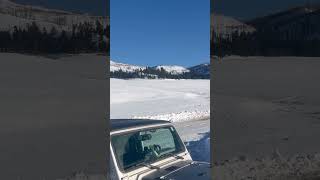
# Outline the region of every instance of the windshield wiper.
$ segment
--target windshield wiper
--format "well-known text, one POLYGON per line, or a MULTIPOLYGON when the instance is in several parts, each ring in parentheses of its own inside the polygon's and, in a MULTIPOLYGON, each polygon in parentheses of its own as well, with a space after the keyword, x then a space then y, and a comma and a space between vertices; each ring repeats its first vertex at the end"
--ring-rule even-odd
POLYGON ((178 155, 171 152, 169 153, 167 153, 160 156, 159 158, 171 157, 175 157, 173 158, 182 160, 185 158, 182 156, 178 155))
POLYGON ((176 158, 176 159, 180 159, 183 160, 185 158, 182 156, 178 155, 171 152, 166 154, 169 155, 170 155, 176 158))
POLYGON ((183 160, 184 158, 185 157, 178 155, 173 156, 177 159, 179 159, 183 160))
POLYGON ((146 163, 142 162, 144 163, 139 163, 134 166, 138 167, 136 166, 142 166, 146 167, 150 169, 155 169, 159 170, 160 168, 160 167, 152 165, 148 163, 146 163))

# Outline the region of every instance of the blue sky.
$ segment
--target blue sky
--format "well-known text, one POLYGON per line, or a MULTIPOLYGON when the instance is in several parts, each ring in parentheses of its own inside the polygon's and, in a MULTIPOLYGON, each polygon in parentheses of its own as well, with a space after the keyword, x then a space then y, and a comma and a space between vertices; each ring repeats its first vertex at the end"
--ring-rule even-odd
POLYGON ((151 66, 163 64, 190 66, 206 62, 209 62, 210 45, 209 41, 210 37, 210 0, 117 0, 110 0, 110 7, 111 49, 111 59, 126 63, 151 66))

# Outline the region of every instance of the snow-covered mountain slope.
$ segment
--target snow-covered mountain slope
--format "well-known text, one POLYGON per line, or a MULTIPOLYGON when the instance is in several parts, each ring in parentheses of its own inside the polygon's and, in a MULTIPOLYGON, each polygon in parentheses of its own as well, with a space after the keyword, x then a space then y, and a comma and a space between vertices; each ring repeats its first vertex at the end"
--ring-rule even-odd
MULTIPOLYGON (((210 75, 210 64, 208 63, 204 63, 198 65, 187 68, 183 67, 184 66, 170 65, 162 65, 151 67, 152 69, 161 70, 162 67, 167 73, 170 73, 174 75, 177 75, 189 72, 194 73, 200 75, 210 75)), ((144 66, 140 66, 129 64, 116 62, 114 61, 110 61, 110 71, 113 72, 120 71, 120 70, 124 72, 133 72, 137 70, 144 70, 148 67, 144 66)))
POLYGON ((113 62, 115 61, 110 61, 110 72, 113 72, 120 71, 120 70, 124 72, 133 72, 137 70, 143 70, 147 67, 142 66, 132 65, 123 63, 113 62))
MULTIPOLYGON (((26 28, 29 23, 29 26, 32 22, 32 20, 30 20, 18 17, 13 16, 6 14, 1 14, 0 12, 0 23, 1 21, 0 27, 0 31, 10 31, 12 32, 15 26, 22 29, 26 28)), ((54 27, 57 31, 63 31, 61 30, 70 31, 72 30, 70 27, 66 26, 60 26, 56 24, 48 22, 39 22, 38 20, 37 24, 40 30, 41 30, 44 28, 45 28, 49 31, 50 29, 54 27)))
POLYGON ((255 27, 257 30, 273 34, 273 37, 277 37, 278 39, 287 40, 291 40, 289 39, 296 40, 298 39, 303 40, 311 40, 320 39, 320 23, 319 25, 320 17, 320 5, 307 5, 293 8, 275 13, 262 17, 256 18, 246 23, 248 23, 255 27))
POLYGON ((173 65, 159 65, 161 66, 156 66, 155 69, 161 70, 162 68, 167 72, 175 75, 185 73, 190 71, 186 68, 181 66, 173 65))
MULTIPOLYGON (((121 71, 129 74, 130 73, 136 73, 140 74, 143 79, 145 77, 142 75, 159 78, 157 77, 168 78, 176 78, 197 79, 206 79, 210 77, 210 64, 201 64, 187 68, 182 66, 174 65, 162 65, 150 67, 144 66, 140 66, 122 63, 111 61, 110 64, 110 72, 117 72, 121 71), (160 70, 163 69, 168 76, 162 76, 165 74, 160 70), (143 72, 138 72, 141 70, 147 70, 143 72)), ((123 78, 115 74, 114 78, 123 78)), ((134 78, 138 78, 135 75, 134 78)), ((124 77, 128 78, 127 76, 124 77)))
POLYGON ((188 68, 191 72, 192 72, 199 75, 210 75, 210 64, 206 63, 198 65, 188 68))
POLYGON ((286 23, 291 21, 295 21, 298 18, 309 15, 313 14, 320 10, 320 4, 315 4, 311 5, 305 5, 292 8, 277 12, 261 17, 256 18, 247 22, 247 24, 249 24, 256 27, 266 26, 275 25, 286 23))
POLYGON ((254 32, 255 30, 255 28, 244 23, 234 18, 222 15, 216 14, 211 14, 211 32, 214 31, 217 36, 227 36, 237 31, 240 32, 254 32))
MULTIPOLYGON (((146 66, 140 66, 128 64, 111 61, 110 62, 110 71, 113 72, 119 71, 121 70, 124 72, 133 72, 137 70, 142 70, 146 69, 146 66)), ((162 70, 160 69, 162 68, 167 72, 175 75, 185 73, 183 72, 188 72, 190 71, 186 68, 181 66, 173 65, 162 65, 158 66, 152 67, 152 69, 162 70)))
POLYGON ((72 26, 76 24, 83 23, 87 23, 94 24, 98 21, 105 26, 109 23, 109 19, 105 17, 99 16, 93 16, 86 14, 76 13, 65 11, 45 8, 36 6, 24 5, 18 4, 8 0, 0 0, 0 15, 1 21, 0 28, 3 29, 10 30, 15 25, 21 28, 25 28, 28 22, 30 24, 34 21, 41 26, 45 26, 49 29, 53 26, 58 26, 57 31, 62 29, 67 30, 72 30, 72 26))

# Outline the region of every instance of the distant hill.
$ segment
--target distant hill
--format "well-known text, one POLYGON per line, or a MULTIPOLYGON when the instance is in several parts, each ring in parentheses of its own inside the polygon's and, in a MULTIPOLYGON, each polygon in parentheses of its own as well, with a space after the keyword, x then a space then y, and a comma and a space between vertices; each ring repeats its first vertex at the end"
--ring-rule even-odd
POLYGON ((110 72, 115 72, 119 71, 128 72, 134 72, 141 69, 142 70, 146 69, 146 67, 141 66, 133 65, 122 63, 117 62, 113 61, 110 61, 110 72))
POLYGON ((161 65, 154 67, 154 68, 158 70, 164 69, 167 72, 174 75, 177 75, 190 72, 190 70, 184 67, 175 65, 161 65))
POLYGON ((124 79, 133 78, 142 78, 155 79, 159 78, 176 79, 209 79, 210 77, 210 65, 208 64, 202 64, 195 66, 187 68, 181 66, 173 65, 162 65, 150 67, 133 65, 111 61, 110 64, 110 68, 111 78, 120 78, 124 79))
POLYGON ((192 74, 197 74, 205 77, 210 78, 210 64, 204 63, 206 64, 201 64, 188 68, 190 72, 194 73, 192 74))
POLYGON ((218 14, 211 14, 211 33, 212 33, 216 36, 226 38, 230 37, 234 32, 240 33, 241 32, 254 32, 255 30, 255 28, 243 22, 232 17, 222 15, 218 14))
POLYGON ((0 52, 10 52, 33 53, 90 53, 95 52, 108 53, 109 51, 110 33, 109 17, 95 16, 84 14, 35 6, 17 4, 9 0, 0 0, 0 52))
POLYGON ((13 30, 13 27, 16 26, 20 28, 25 28, 28 22, 30 24, 34 21, 42 27, 49 29, 54 26, 58 30, 72 31, 72 27, 77 24, 84 23, 89 23, 95 25, 97 21, 106 27, 109 23, 109 19, 106 17, 98 16, 94 16, 87 14, 83 14, 54 9, 50 9, 42 7, 25 5, 18 4, 13 2, 9 0, 0 0, 0 16, 1 20, 0 29, 3 30, 13 30))
POLYGON ((262 17, 259 17, 247 22, 249 24, 257 29, 257 31, 272 34, 274 34, 274 37, 279 39, 286 40, 305 40, 320 39, 320 4, 315 4, 313 5, 306 5, 293 8, 262 17))
MULTIPOLYGON (((296 56, 319 57, 320 53, 320 5, 316 4, 310 4, 284 10, 265 16, 255 18, 247 22, 242 22, 244 27, 252 27, 255 31, 245 31, 240 28, 233 28, 234 31, 227 33, 227 36, 222 36, 215 33, 212 34, 211 49, 211 54, 222 57, 230 55, 251 56, 296 56)), ((223 23, 219 24, 228 24, 237 24, 236 22, 228 19, 222 19, 223 23)))

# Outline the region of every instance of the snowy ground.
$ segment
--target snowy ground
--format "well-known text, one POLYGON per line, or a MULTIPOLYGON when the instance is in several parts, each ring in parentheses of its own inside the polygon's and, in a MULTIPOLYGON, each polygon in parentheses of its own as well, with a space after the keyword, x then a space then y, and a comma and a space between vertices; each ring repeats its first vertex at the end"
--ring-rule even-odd
POLYGON ((138 118, 157 119, 168 120, 173 122, 187 146, 195 160, 203 160, 209 162, 210 160, 210 119, 210 80, 158 80, 136 79, 129 80, 111 79, 111 100, 110 98, 111 104, 111 118, 138 118))
MULTIPOLYGON (((309 165, 304 167, 300 166, 301 173, 306 173, 313 168, 308 168, 311 162, 320 164, 319 158, 313 157, 320 152, 320 143, 316 140, 320 138, 320 85, 319 81, 320 73, 320 58, 280 57, 253 57, 247 58, 229 57, 222 60, 222 63, 215 62, 214 66, 215 70, 213 82, 215 88, 213 89, 214 119, 213 123, 214 131, 213 149, 214 161, 220 164, 217 168, 217 174, 216 179, 238 179, 236 178, 218 176, 224 174, 236 174, 242 172, 250 172, 253 177, 263 179, 259 174, 269 175, 277 169, 283 173, 295 172, 295 165, 302 163, 309 163, 309 165), (256 161, 256 158, 270 158, 273 152, 280 152, 282 159, 281 163, 272 160, 256 161), (305 158, 294 160, 299 154, 307 154, 311 160, 305 158), (245 162, 234 162, 233 159, 241 159, 245 162), (281 166, 281 170, 276 167, 281 166)), ((320 167, 316 164, 313 164, 315 169, 320 167)))
POLYGON ((74 56, 68 55, 52 57, 35 56, 6 53, 0 53, 0 152, 0 179, 12 180, 21 179, 25 180, 54 179, 67 176, 76 171, 84 169, 92 173, 101 173, 106 171, 105 164, 105 121, 105 90, 104 65, 107 57, 90 54, 74 56))
POLYGON ((131 80, 111 79, 111 97, 110 101, 111 105, 111 118, 146 118, 170 120, 174 122, 181 121, 185 121, 197 119, 207 119, 209 116, 210 97, 209 80, 157 80, 137 79, 131 80))
POLYGON ((174 123, 174 125, 179 133, 182 139, 185 143, 193 159, 194 160, 201 161, 210 162, 211 153, 210 148, 210 119, 207 119, 203 120, 198 120, 194 121, 180 122, 174 123))

